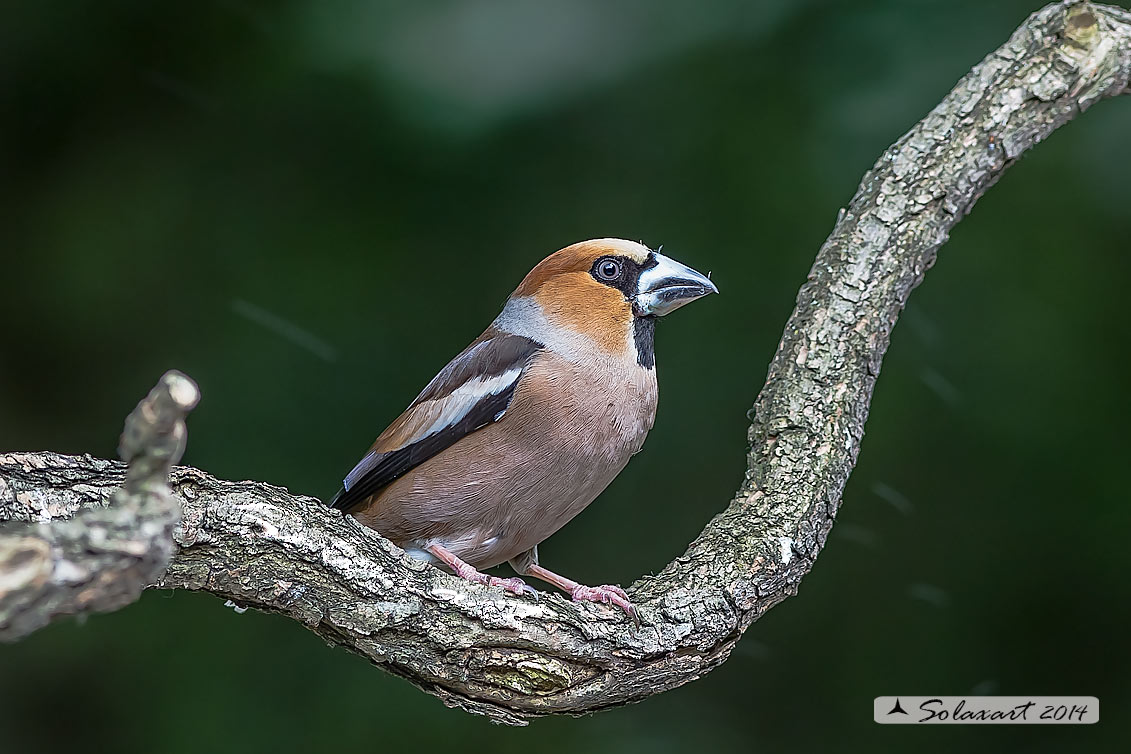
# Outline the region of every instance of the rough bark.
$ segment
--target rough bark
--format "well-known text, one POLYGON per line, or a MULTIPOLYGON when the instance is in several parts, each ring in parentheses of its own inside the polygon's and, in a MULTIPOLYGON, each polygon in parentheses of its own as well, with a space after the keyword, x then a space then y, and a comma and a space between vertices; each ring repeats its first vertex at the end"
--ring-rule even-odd
MULTIPOLYGON (((824 544, 858 452, 875 381, 897 317, 956 223, 1023 152, 1102 98, 1126 92, 1131 71, 1131 13, 1114 7, 1059 2, 1032 15, 1002 47, 976 66, 930 114, 882 155, 838 218, 803 287, 753 411, 746 479, 729 505, 672 564, 628 588, 643 621, 637 629, 618 610, 545 595, 537 601, 470 584, 407 558, 397 547, 316 501, 267 484, 221 481, 190 467, 173 470, 172 485, 184 508, 174 557, 156 587, 205 590, 247 606, 291 616, 332 643, 343 645, 453 705, 512 725, 545 713, 583 713, 636 701, 698 678, 725 660, 744 630, 767 610, 794 593, 824 544)), ((124 479, 121 463, 38 453, 0 455, 0 519, 49 522, 50 530, 119 505, 112 492, 124 479)))
POLYGON ((169 372, 127 418, 118 453, 130 462, 127 476, 115 480, 116 489, 102 484, 102 474, 114 464, 88 457, 76 460, 64 486, 54 474, 58 468, 50 454, 24 454, 5 456, 0 474, 0 519, 21 521, 0 529, 0 640, 13 641, 49 623, 55 616, 114 610, 132 602, 164 573, 174 553, 173 531, 182 517, 179 501, 172 496, 167 482, 171 467, 182 457, 187 437, 184 418, 200 398, 196 385, 179 372, 169 372), (60 494, 41 494, 44 481, 60 494))

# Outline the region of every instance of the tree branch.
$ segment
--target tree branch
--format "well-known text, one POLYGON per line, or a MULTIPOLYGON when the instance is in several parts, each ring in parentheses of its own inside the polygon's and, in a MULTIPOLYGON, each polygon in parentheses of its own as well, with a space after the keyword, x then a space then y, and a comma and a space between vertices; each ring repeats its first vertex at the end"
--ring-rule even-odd
MULTIPOLYGON (((341 644, 453 705, 511 724, 549 712, 578 714, 635 701, 696 679, 724 661, 745 629, 768 609, 793 594, 824 544, 857 455, 876 377, 898 315, 956 223, 1021 154, 1100 99, 1127 91, 1131 64, 1131 12, 1107 6, 1058 3, 1031 16, 1004 45, 974 68, 930 114, 884 153, 841 214, 804 284, 752 415, 747 476, 732 502, 671 565, 629 588, 644 625, 636 630, 619 611, 601 605, 575 604, 548 593, 537 601, 470 584, 408 558, 391 543, 318 502, 265 484, 221 481, 195 469, 174 469, 172 487, 184 508, 173 557, 156 587, 205 590, 252 607, 293 617, 333 644, 341 644)), ((89 516, 110 515, 124 504, 112 491, 124 481, 121 463, 39 453, 0 455, 0 519, 47 522, 36 529, 43 543, 69 523, 90 540, 89 516)), ((0 601, 7 585, 47 550, 30 544, 0 565, 0 601)), ((28 625, 94 605, 77 598, 43 612, 28 625)), ((134 533, 164 526, 160 513, 138 509, 134 533)), ((27 537, 26 530, 4 532, 3 543, 27 537)), ((159 536, 145 539, 160 552, 159 536)), ((88 563, 81 554, 65 562, 88 563)))
POLYGON ((138 599, 143 589, 161 577, 174 553, 173 530, 181 520, 180 504, 170 493, 167 479, 171 468, 182 456, 187 438, 184 416, 197 404, 199 393, 195 384, 181 373, 170 371, 127 418, 118 453, 130 463, 123 486, 113 491, 101 484, 100 474, 110 468, 112 463, 86 457, 60 467, 48 453, 5 456, 0 469, 0 519, 27 522, 6 526, 0 533, 0 640, 13 641, 49 623, 55 616, 115 610, 138 599), (55 486, 45 495, 39 483, 24 484, 45 475, 55 486), (109 492, 109 506, 103 508, 104 492, 109 492))

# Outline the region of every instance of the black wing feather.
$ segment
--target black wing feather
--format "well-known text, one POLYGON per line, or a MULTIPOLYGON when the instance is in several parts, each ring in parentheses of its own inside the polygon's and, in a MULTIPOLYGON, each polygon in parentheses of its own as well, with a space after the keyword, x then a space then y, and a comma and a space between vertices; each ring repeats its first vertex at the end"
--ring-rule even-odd
MULTIPOLYGON (((500 419, 508 407, 521 375, 511 385, 497 394, 484 396, 457 422, 435 433, 396 450, 386 452, 370 451, 347 477, 345 485, 329 502, 331 506, 347 512, 408 471, 449 447, 462 438, 500 419)), ((524 368, 541 344, 529 338, 507 334, 502 334, 474 343, 457 357, 426 387, 409 408, 425 400, 433 400, 449 393, 473 378, 497 376, 519 366, 524 368), (481 346, 473 363, 463 357, 477 346, 481 346)))
POLYGON ((347 511, 402 475, 406 472, 447 448, 463 437, 493 422, 508 406, 517 382, 511 387, 476 404, 468 414, 454 425, 398 450, 385 453, 371 451, 372 461, 369 469, 356 484, 349 488, 340 490, 330 502, 332 507, 347 511))

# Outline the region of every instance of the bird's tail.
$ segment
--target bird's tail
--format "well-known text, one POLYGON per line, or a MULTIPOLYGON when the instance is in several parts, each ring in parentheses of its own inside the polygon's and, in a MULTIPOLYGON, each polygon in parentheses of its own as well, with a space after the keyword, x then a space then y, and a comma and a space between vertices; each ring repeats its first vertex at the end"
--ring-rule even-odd
POLYGON ((335 509, 345 510, 349 502, 343 499, 346 493, 344 486, 327 502, 327 505, 335 509))

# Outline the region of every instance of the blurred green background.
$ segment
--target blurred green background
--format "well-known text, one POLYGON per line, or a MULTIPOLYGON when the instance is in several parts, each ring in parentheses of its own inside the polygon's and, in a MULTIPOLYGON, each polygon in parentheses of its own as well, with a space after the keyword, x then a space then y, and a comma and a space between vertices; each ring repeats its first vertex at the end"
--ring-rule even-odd
MULTIPOLYGON (((541 548, 544 563, 585 582, 628 582, 669 562, 728 500, 743 475, 746 418, 801 281, 864 170, 1038 5, 984 0, 703 2, 641 0, 256 3, 229 0, 7 4, 0 30, 0 171, 3 343, 0 353, 0 448, 113 455, 122 419, 167 367, 183 369, 202 386, 185 461, 225 478, 266 480, 325 497, 379 432, 450 357, 480 332, 527 270, 547 253, 577 240, 610 235, 642 240, 713 276, 723 292, 663 320, 657 340, 662 406, 648 445, 597 503, 541 548)), ((0 651, 0 747, 4 752, 399 751, 679 752, 705 746, 747 751, 989 748, 1002 751, 1110 750, 1129 735, 1128 483, 1131 97, 1101 104, 1013 167, 954 234, 897 328, 876 393, 866 441, 827 547, 799 593, 751 629, 727 664, 696 683, 625 709, 507 730, 451 709, 276 615, 237 614, 209 595, 154 592, 119 613, 60 623, 0 651), (877 694, 1096 694, 1104 707, 1097 727, 877 727, 869 715, 877 694)))

